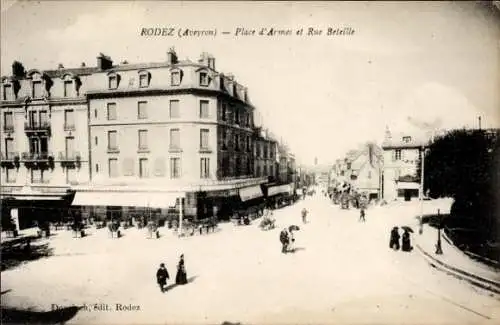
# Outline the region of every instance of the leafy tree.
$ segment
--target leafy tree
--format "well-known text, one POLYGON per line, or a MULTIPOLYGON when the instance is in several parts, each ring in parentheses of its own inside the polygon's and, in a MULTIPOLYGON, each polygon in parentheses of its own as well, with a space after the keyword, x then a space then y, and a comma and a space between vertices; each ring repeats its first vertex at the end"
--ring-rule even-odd
POLYGON ((26 73, 25 69, 22 63, 18 61, 14 61, 12 65, 13 76, 18 77, 24 77, 26 73))
MULTIPOLYGON (((500 168, 500 131, 472 130, 459 129, 451 131, 435 140, 430 146, 425 158, 424 191, 433 198, 444 197, 454 197, 454 202, 451 213, 452 217, 473 220, 474 225, 490 237, 495 235, 495 231, 498 227, 499 210, 500 168)), ((420 163, 418 172, 420 175, 420 163)))

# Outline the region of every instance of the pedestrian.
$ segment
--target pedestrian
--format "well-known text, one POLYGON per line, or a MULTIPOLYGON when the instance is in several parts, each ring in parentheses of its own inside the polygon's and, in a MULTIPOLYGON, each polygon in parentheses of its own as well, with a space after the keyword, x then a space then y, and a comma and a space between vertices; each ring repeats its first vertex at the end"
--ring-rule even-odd
POLYGON ((307 214, 308 212, 306 208, 303 208, 302 211, 302 220, 305 225, 307 222, 307 214))
POLYGON ((160 287, 161 292, 165 292, 165 287, 167 283, 167 279, 169 279, 169 275, 164 263, 161 263, 159 268, 156 274, 157 282, 160 287))
POLYGON ((411 245, 410 234, 408 230, 409 229, 405 229, 403 234, 402 237, 402 251, 408 252, 412 251, 413 247, 411 245))
POLYGON ((365 211, 364 207, 361 207, 360 212, 360 216, 359 221, 363 221, 363 222, 367 221, 365 219, 365 211))
POLYGON ((289 232, 290 235, 289 240, 288 251, 294 252, 295 248, 295 240, 294 236, 293 231, 291 228, 289 232))
POLYGON ((288 250, 289 239, 288 232, 286 228, 284 228, 280 233, 280 241, 282 245, 282 253, 286 254, 288 250))
POLYGON ((181 285, 187 284, 187 274, 185 268, 184 256, 185 255, 181 254, 179 262, 177 266, 176 283, 176 284, 181 285))
POLYGON ((400 238, 398 227, 396 227, 396 226, 392 228, 390 238, 390 248, 395 250, 399 250, 400 246, 399 240, 400 238))

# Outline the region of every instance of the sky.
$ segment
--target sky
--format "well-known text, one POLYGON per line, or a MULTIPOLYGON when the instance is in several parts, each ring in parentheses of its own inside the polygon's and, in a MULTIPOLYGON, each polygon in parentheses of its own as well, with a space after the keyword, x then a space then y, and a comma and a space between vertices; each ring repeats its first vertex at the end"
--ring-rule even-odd
POLYGON ((318 164, 329 164, 366 141, 382 142, 386 126, 392 131, 420 132, 416 124, 433 124, 441 128, 477 127, 480 115, 483 127, 500 127, 500 12, 489 11, 477 3, 427 2, 288 2, 212 2, 80 1, 53 1, 23 2, 2 0, 1 15, 1 74, 9 76, 13 60, 20 60, 27 69, 55 69, 60 62, 66 67, 78 67, 82 62, 95 67, 97 53, 106 53, 117 63, 127 59, 128 63, 165 61, 168 48, 174 47, 180 59, 197 60, 203 51, 215 55, 217 71, 234 74, 237 81, 248 88, 250 97, 265 127, 287 143, 300 163, 312 164, 317 156, 318 164), (323 30, 323 34, 316 36, 234 36, 236 28, 259 29, 272 28, 297 30, 310 27, 323 30), (164 28, 218 29, 216 37, 140 36, 142 28, 164 28), (329 28, 351 27, 355 34, 342 36, 329 36, 324 33, 329 28))

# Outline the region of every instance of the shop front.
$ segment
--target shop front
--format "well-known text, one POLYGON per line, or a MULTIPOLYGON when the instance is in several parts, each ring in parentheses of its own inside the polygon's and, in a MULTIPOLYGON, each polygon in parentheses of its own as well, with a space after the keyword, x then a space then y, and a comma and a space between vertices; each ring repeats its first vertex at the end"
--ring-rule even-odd
POLYGON ((240 213, 247 214, 255 214, 264 209, 265 205, 265 200, 261 185, 256 185, 252 186, 244 187, 239 189, 240 205, 239 209, 240 213))
POLYGON ((288 184, 272 186, 267 188, 267 199, 268 207, 276 209, 290 204, 293 200, 294 193, 293 184, 288 184))
POLYGON ((406 201, 410 201, 415 198, 418 198, 419 194, 419 192, 420 184, 416 182, 404 182, 401 181, 397 182, 397 194, 398 198, 402 198, 406 201))

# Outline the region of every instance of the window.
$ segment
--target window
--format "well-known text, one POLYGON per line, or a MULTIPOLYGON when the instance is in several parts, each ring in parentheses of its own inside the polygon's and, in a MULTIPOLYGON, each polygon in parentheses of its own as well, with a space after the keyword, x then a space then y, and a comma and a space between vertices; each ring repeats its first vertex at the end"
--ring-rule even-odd
POLYGON ((222 112, 221 117, 222 121, 227 121, 227 106, 224 102, 222 105, 222 112))
POLYGON ((403 139, 403 142, 408 143, 412 142, 411 141, 411 136, 405 136, 401 139, 403 139))
POLYGON ((397 149, 396 151, 395 149, 395 160, 401 160, 401 157, 402 153, 401 149, 397 149))
POLYGON ((33 98, 41 98, 43 96, 42 91, 42 82, 40 81, 33 81, 33 98))
POLYGON ((108 103, 107 106, 107 119, 110 120, 116 120, 117 118, 117 114, 116 103, 108 103))
POLYGON ((235 108, 235 122, 236 124, 240 124, 240 111, 236 106, 235 108))
POLYGON ((138 149, 140 150, 144 150, 148 148, 148 131, 146 130, 139 130, 138 133, 138 149))
POLYGON ((247 113, 245 116, 245 125, 246 127, 250 127, 250 114, 247 113))
POLYGON ((210 159, 208 158, 201 158, 200 161, 200 178, 204 179, 209 178, 210 178, 210 159))
POLYGON ((94 117, 97 118, 98 117, 98 113, 97 109, 94 109, 94 117))
POLYGON ((31 183, 43 183, 43 170, 39 169, 31 169, 31 183))
POLYGON ((15 170, 7 168, 5 171, 6 171, 6 182, 9 183, 15 183, 16 181, 16 174, 17 174, 15 170))
POLYGON ((71 81, 64 81, 64 92, 63 96, 66 97, 68 97, 72 95, 72 90, 73 82, 71 81))
POLYGON ((76 157, 75 156, 74 149, 74 137, 66 137, 65 140, 65 156, 67 159, 76 157))
POLYGON ((116 76, 109 76, 108 83, 108 88, 110 89, 114 89, 118 88, 118 77, 116 76))
POLYGON ((65 110, 64 113, 64 129, 67 130, 73 130, 75 129, 74 116, 74 111, 72 110, 65 110))
POLYGON ((240 149, 239 136, 240 135, 236 134, 234 136, 234 147, 236 151, 239 151, 240 149))
POLYGON ((94 137, 95 141, 95 146, 99 145, 98 144, 98 137, 96 136, 94 137))
POLYGON ((117 131, 108 131, 108 150, 118 150, 117 135, 117 131))
POLYGON ((179 71, 173 71, 171 74, 171 84, 172 86, 176 86, 180 85, 181 81, 181 72, 179 71))
POLYGON ((235 162, 235 172, 236 176, 238 176, 242 175, 241 164, 241 159, 240 157, 236 157, 235 162))
POLYGON ((14 129, 13 113, 11 112, 5 112, 4 115, 4 130, 6 130, 13 131, 14 129))
POLYGON ((99 173, 99 165, 97 164, 95 164, 95 169, 96 173, 99 173))
POLYGON ((251 141, 250 136, 247 136, 246 141, 246 148, 247 152, 251 152, 251 141))
POLYGON ((111 178, 118 177, 118 159, 114 158, 110 158, 108 161, 108 169, 109 177, 111 178))
POLYGON ((200 78, 199 82, 201 86, 208 86, 209 82, 208 73, 206 72, 200 72, 199 76, 200 78))
POLYGON ((171 129, 170 132, 170 148, 173 149, 180 149, 180 130, 178 129, 171 129))
POLYGON ((207 129, 201 129, 200 132, 200 149, 208 149, 209 147, 209 130, 207 129))
POLYGON ((139 77, 139 86, 140 88, 144 88, 149 86, 149 74, 147 73, 141 73, 139 77))
POLYGON ((179 178, 181 170, 180 169, 180 158, 170 158, 170 174, 171 178, 179 178))
POLYGON ((140 159, 139 160, 139 177, 141 178, 145 178, 149 177, 149 170, 148 159, 146 158, 142 158, 140 159))
POLYGON ((42 127, 47 126, 49 125, 49 121, 47 111, 40 111, 39 114, 40 120, 40 124, 42 127))
POLYGON ((10 139, 5 139, 6 157, 6 158, 11 159, 13 158, 14 154, 14 143, 13 139, 12 139, 8 138, 10 139))
POLYGON ((143 101, 139 102, 138 103, 138 119, 147 119, 147 102, 143 101))
POLYGON ((228 142, 228 134, 227 130, 223 129, 222 132, 221 136, 222 138, 222 150, 227 150, 228 142))
POLYGON ((249 158, 246 163, 246 171, 247 175, 250 175, 251 173, 251 161, 249 158))
POLYGON ((206 100, 201 100, 200 102, 200 106, 199 117, 202 118, 209 118, 209 102, 206 100))
POLYGON ((169 110, 170 116, 170 118, 178 118, 180 117, 179 104, 179 100, 170 100, 169 110))
POLYGON ((13 99, 12 92, 12 85, 10 84, 4 84, 3 87, 3 99, 5 100, 9 100, 13 99))

